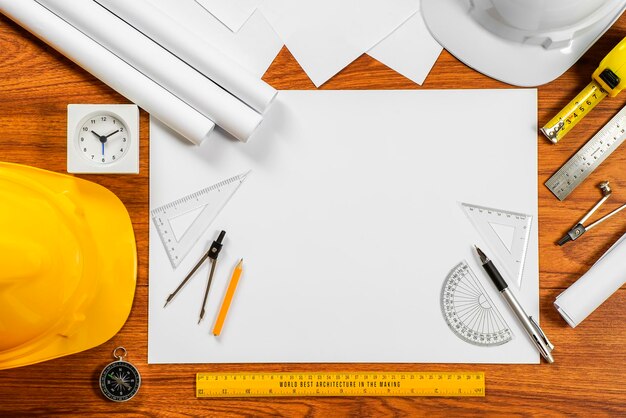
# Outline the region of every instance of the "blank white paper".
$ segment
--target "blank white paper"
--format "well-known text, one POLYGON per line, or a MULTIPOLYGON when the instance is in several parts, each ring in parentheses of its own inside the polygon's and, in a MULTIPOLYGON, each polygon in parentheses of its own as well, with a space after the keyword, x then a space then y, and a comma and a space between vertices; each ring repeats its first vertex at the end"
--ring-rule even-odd
POLYGON ((318 87, 391 33, 419 9, 419 0, 395 0, 391 3, 384 0, 302 0, 298 1, 288 0, 266 0, 258 7, 312 81, 318 87))
POLYGON ((153 4, 169 14, 172 18, 180 22, 197 35, 221 50, 225 54, 257 76, 262 77, 284 44, 263 16, 258 11, 252 14, 242 29, 235 34, 194 0, 150 0, 153 4))
POLYGON ((422 84, 435 63, 441 52, 442 48, 429 32, 420 12, 417 12, 392 33, 378 44, 368 51, 369 55, 397 72, 418 84, 422 84))
POLYGON ((484 245, 460 206, 460 201, 533 215, 522 289, 513 291, 529 314, 538 317, 536 90, 381 91, 281 91, 251 143, 236 143, 217 131, 208 146, 192 147, 154 119, 151 124, 150 155, 150 205, 152 209, 247 170, 251 174, 177 269, 173 269, 153 224, 150 220, 149 363, 361 362, 539 363, 538 353, 476 261, 472 244, 484 245), (514 333, 514 340, 497 347, 479 347, 461 340, 448 328, 440 309, 441 286, 451 269, 465 259, 514 333), (204 322, 197 323, 209 271, 206 264, 168 306, 163 308, 166 299, 210 245, 221 228, 227 232, 209 297, 204 322), (221 336, 217 338, 210 333, 233 268, 244 257, 244 270, 221 336))
POLYGON ((258 5, 263 0, 195 0, 228 28, 235 33, 239 30, 255 11, 258 5))

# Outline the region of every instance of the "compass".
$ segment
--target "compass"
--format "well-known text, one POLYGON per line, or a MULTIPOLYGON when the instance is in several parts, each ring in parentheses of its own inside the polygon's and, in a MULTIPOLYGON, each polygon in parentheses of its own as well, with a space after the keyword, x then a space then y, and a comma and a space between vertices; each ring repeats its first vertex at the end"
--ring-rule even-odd
POLYGON ((99 381, 100 388, 104 396, 111 401, 120 402, 124 402, 129 400, 136 395, 141 384, 141 377, 136 367, 124 359, 127 355, 127 350, 123 347, 117 347, 113 352, 113 357, 117 360, 107 365, 101 373, 99 381))

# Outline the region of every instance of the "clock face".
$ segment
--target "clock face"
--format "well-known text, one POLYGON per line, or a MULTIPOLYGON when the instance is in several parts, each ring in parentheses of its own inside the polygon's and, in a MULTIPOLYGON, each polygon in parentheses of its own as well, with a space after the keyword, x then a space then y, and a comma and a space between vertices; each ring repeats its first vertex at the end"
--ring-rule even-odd
POLYGON ((123 159, 130 147, 131 141, 131 137, 128 128, 122 119, 112 113, 104 112, 100 112, 86 116, 79 124, 76 140, 76 144, 80 153, 88 160, 97 165, 106 165, 114 163, 123 159))
POLYGON ((138 392, 141 382, 141 378, 136 368, 131 364, 125 361, 116 361, 106 366, 103 370, 100 377, 100 388, 105 397, 112 401, 123 402, 132 398, 138 392))

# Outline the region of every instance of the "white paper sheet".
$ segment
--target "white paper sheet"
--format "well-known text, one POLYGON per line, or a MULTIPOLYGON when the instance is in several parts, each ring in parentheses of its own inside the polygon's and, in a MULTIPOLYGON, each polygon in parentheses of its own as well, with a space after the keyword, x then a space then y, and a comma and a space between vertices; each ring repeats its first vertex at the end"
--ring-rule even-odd
POLYGON ((239 30, 255 11, 262 0, 195 0, 201 5, 222 23, 232 31, 236 32, 239 30))
POLYGON ((116 91, 148 112, 181 134, 195 144, 201 144, 215 126, 213 122, 128 64, 33 0, 14 1, 10 0, 0 0, 0 11, 96 77, 116 91))
MULTIPOLYGON (((458 202, 466 202, 537 215, 536 90, 449 90, 443 91, 281 91, 252 142, 246 145, 226 140, 216 131, 210 152, 188 146, 156 121, 151 124, 150 208, 154 208, 249 169, 253 171, 182 264, 173 271, 154 226, 150 221, 149 363, 244 362, 433 362, 538 363, 538 353, 480 268, 471 244, 483 244, 458 202), (441 314, 440 293, 446 275, 461 260, 467 260, 514 333, 515 339, 499 347, 478 347, 460 340, 448 327, 441 314), (208 272, 206 264, 164 310, 163 303, 221 230, 228 231, 208 301, 205 321, 197 323, 208 272), (221 337, 209 334, 233 267, 242 256, 246 265, 221 337)), ((538 318, 538 244, 536 220, 532 225, 522 288, 516 295, 528 313, 538 318)))
POLYGON ((286 0, 266 0, 258 7, 312 81, 318 87, 361 55, 369 50, 398 27, 419 9, 419 0, 394 0, 393 5, 384 0, 304 0, 300 1, 286 0))
POLYGON ((421 13, 418 11, 397 29, 373 48, 368 51, 369 55, 384 64, 416 83, 421 85, 435 63, 441 52, 442 48, 429 32, 423 20, 421 13))
POLYGON ((284 44, 264 17, 256 10, 240 31, 233 33, 194 0, 148 0, 153 4, 165 12, 175 20, 181 23, 188 29, 257 76, 261 78, 284 44))
POLYGON ((626 267, 624 261, 626 257, 626 235, 624 235, 592 266, 590 270, 556 298, 554 305, 565 320, 572 328, 577 326, 603 303, 626 282, 626 267))

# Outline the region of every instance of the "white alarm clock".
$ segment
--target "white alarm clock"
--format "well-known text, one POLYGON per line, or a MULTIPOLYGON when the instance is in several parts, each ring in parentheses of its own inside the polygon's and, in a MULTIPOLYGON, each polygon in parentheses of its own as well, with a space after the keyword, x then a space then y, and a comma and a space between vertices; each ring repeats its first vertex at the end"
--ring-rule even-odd
POLYGON ((67 172, 72 173, 132 173, 137 174, 139 170, 139 111, 136 105, 117 104, 111 105, 89 104, 69 104, 68 109, 67 142, 67 172))

